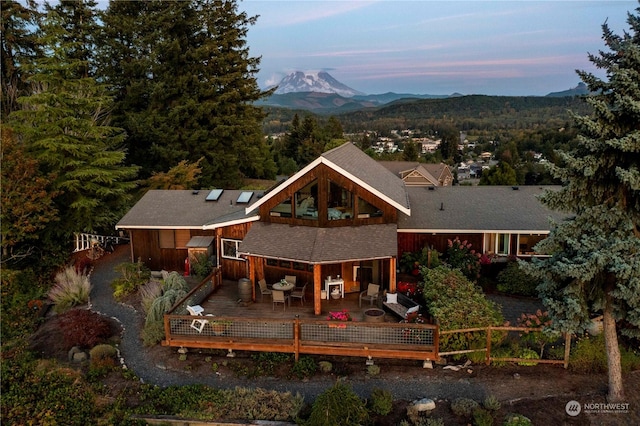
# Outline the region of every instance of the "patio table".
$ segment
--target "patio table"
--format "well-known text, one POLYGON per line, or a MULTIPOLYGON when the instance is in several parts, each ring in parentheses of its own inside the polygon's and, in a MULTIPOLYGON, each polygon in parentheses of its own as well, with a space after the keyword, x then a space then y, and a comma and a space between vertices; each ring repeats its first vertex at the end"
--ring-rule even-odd
MULTIPOLYGON (((294 288, 294 284, 288 283, 283 284, 282 282, 279 282, 272 285, 272 289, 278 291, 282 291, 286 294, 290 293, 294 288)), ((289 306, 291 306, 291 298, 289 298, 289 306)))

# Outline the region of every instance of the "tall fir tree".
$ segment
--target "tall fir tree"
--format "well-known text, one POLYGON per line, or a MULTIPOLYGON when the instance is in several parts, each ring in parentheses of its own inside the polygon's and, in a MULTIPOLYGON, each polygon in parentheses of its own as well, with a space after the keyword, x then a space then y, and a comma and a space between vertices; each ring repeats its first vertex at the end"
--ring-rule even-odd
POLYGON ((603 38, 608 50, 589 55, 590 61, 598 68, 606 72, 606 80, 587 72, 578 72, 592 94, 586 98, 594 112, 591 116, 575 116, 579 132, 578 147, 570 152, 559 153, 561 164, 552 168, 553 175, 563 183, 560 191, 546 192, 540 200, 548 207, 573 214, 569 219, 555 225, 548 238, 539 243, 535 250, 552 254, 549 258, 537 261, 528 269, 543 280, 538 290, 556 326, 563 331, 574 332, 584 330, 592 313, 602 313, 609 380, 608 401, 624 401, 624 396, 617 329, 630 336, 640 338, 640 17, 629 13, 628 20, 631 30, 620 36, 613 33, 605 22, 603 26, 603 38))
POLYGON ((39 15, 35 0, 28 0, 24 2, 20 2, 13 0, 3 1, 0 11, 2 17, 0 21, 1 53, 0 51, 1 64, 0 68, 1 76, 2 95, 1 104, 1 116, 3 120, 13 111, 18 109, 17 99, 28 94, 29 86, 27 82, 30 71, 23 65, 31 63, 41 54, 37 34, 39 15))
POLYGON ((243 176, 274 178, 277 169, 261 131, 261 123, 264 117, 262 110, 254 106, 253 102, 270 93, 259 91, 256 78, 260 59, 250 56, 246 41, 247 28, 255 23, 256 18, 238 11, 236 1, 214 0, 190 0, 185 1, 139 2, 144 4, 129 4, 125 2, 111 2, 104 16, 103 48, 100 54, 103 73, 117 99, 117 122, 129 132, 128 144, 131 155, 130 161, 140 164, 148 174, 169 169, 184 160, 194 162, 202 158, 201 186, 238 187, 243 176))
POLYGON ((19 99, 21 108, 9 115, 9 124, 13 127, 28 153, 38 160, 43 174, 53 173, 56 177, 51 188, 59 193, 54 200, 60 215, 60 221, 54 229, 48 229, 51 240, 70 237, 73 232, 111 231, 115 223, 128 207, 129 193, 134 187, 135 168, 122 165, 126 154, 122 149, 123 131, 108 124, 112 101, 105 88, 91 76, 94 45, 93 37, 98 31, 96 20, 95 2, 60 1, 56 6, 46 5, 46 14, 42 23, 42 45, 46 53, 33 64, 34 71, 30 80, 32 94, 19 99))

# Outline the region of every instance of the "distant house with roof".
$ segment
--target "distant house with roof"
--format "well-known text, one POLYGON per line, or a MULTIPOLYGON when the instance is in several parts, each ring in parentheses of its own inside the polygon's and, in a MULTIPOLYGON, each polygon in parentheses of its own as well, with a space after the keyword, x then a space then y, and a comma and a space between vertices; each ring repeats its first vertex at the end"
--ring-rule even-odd
POLYGON ((205 243, 227 279, 249 278, 255 284, 260 278, 272 283, 293 274, 299 283, 308 283, 309 300, 314 300, 314 313, 321 314, 321 299, 331 287, 337 286, 343 294, 364 291, 369 283, 378 283, 386 290, 395 291, 398 258, 406 251, 417 251, 428 245, 440 251, 446 250, 447 239, 458 237, 471 241, 476 250, 504 255, 534 256, 532 246, 549 232, 548 217, 553 215, 534 198, 543 188, 523 187, 456 187, 435 185, 447 173, 434 171, 428 178, 418 163, 413 169, 398 163, 399 171, 372 159, 350 142, 323 154, 298 172, 266 193, 260 192, 224 190, 200 191, 149 191, 118 223, 117 228, 130 232, 132 260, 140 259, 152 269, 182 269, 191 250, 202 250, 205 243), (402 179, 413 175, 408 170, 418 171, 427 183, 421 185, 402 179))
POLYGON ((379 163, 404 181, 406 186, 448 186, 453 184, 453 175, 449 167, 443 163, 436 164, 404 161, 379 161, 379 163))

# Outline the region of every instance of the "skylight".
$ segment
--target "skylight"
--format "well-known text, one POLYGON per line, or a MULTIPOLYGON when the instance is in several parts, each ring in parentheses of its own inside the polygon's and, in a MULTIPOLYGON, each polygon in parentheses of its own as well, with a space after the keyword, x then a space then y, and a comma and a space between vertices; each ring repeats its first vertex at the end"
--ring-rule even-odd
POLYGON ((223 189, 214 189, 210 191, 206 198, 206 201, 217 201, 223 192, 223 189))
POLYGON ((253 192, 251 191, 243 191, 239 196, 236 202, 239 203, 248 203, 252 197, 253 196, 253 192))

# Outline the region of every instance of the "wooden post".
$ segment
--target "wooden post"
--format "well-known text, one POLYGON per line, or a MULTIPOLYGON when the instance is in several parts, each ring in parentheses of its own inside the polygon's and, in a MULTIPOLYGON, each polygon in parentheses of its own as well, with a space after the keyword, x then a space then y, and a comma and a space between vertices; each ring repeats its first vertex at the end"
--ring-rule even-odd
POLYGON ((256 271, 255 264, 256 260, 254 256, 248 256, 248 261, 249 277, 248 277, 251 282, 252 286, 252 301, 256 303, 256 276, 255 269, 256 271))
POLYGON ((571 334, 567 332, 565 334, 565 341, 564 362, 564 368, 567 369, 568 367, 570 353, 571 341, 571 334))
POLYGON ((490 325, 488 328, 487 326, 486 345, 486 354, 485 361, 487 366, 491 365, 490 364, 491 352, 491 346, 492 328, 490 325))
POLYGON ((397 262, 395 257, 391 257, 389 262, 390 266, 389 265, 390 270, 389 279, 390 280, 389 285, 389 290, 392 294, 396 292, 396 282, 397 278, 396 271, 396 267, 397 262))
POLYGON ((321 293, 322 288, 321 271, 321 264, 314 264, 313 269, 313 276, 314 312, 315 315, 321 315, 322 311, 321 304, 322 304, 321 293))
POLYGON ((295 359, 296 363, 299 359, 300 345, 300 322, 299 315, 296 315, 295 318, 293 325, 294 327, 294 349, 295 359))

